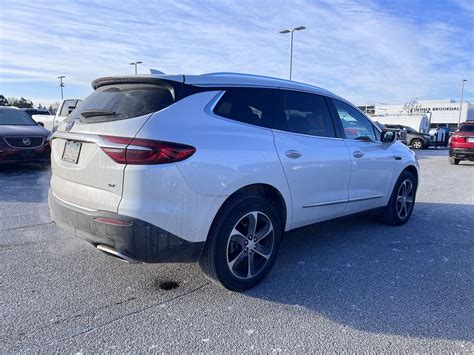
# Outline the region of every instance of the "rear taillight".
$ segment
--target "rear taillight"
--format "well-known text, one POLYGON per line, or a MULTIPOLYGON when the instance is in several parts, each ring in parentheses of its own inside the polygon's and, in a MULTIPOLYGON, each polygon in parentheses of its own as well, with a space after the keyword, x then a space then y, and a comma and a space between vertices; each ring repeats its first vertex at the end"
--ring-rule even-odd
POLYGON ((108 136, 101 136, 105 141, 117 144, 117 147, 111 146, 107 146, 101 147, 104 152, 117 163, 126 164, 144 165, 149 164, 160 164, 177 162, 189 158, 196 150, 194 147, 178 143, 135 138, 108 136))
POLYGON ((452 135, 449 140, 450 144, 451 142, 454 143, 461 143, 465 141, 465 137, 463 136, 456 135, 452 135))

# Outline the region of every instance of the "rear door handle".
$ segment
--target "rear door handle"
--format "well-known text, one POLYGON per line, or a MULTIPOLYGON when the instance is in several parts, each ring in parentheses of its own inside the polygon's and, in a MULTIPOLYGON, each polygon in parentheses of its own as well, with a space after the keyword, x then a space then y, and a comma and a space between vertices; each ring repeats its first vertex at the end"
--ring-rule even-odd
POLYGON ((285 153, 288 158, 296 159, 302 156, 302 153, 299 152, 295 150, 289 150, 285 153))
POLYGON ((362 158, 364 155, 365 154, 361 151, 354 151, 353 154, 354 157, 357 158, 362 158))

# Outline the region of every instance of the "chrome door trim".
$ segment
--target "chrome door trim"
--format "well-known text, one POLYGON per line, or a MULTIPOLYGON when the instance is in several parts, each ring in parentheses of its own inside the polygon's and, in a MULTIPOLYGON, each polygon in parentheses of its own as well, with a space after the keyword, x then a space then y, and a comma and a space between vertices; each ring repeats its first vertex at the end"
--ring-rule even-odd
POLYGON ((304 204, 303 208, 308 208, 325 206, 346 203, 349 201, 347 200, 335 200, 337 201, 333 201, 317 203, 305 205, 304 204))
POLYGON ((340 204, 344 203, 357 202, 369 200, 376 199, 384 197, 384 195, 375 195, 373 196, 363 197, 359 197, 346 200, 339 200, 324 202, 312 204, 304 205, 303 208, 308 208, 325 206, 332 205, 340 204))

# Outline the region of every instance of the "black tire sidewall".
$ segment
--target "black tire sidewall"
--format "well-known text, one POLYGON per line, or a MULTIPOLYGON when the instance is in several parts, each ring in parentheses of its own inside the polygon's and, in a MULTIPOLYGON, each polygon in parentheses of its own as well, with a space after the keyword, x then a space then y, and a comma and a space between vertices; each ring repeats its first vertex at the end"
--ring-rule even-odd
POLYGON ((390 200, 388 207, 387 205, 386 218, 387 222, 394 225, 401 225, 406 223, 410 218, 413 211, 415 205, 417 188, 417 183, 415 178, 412 173, 407 171, 403 171, 398 178, 393 190, 390 200), (396 202, 399 188, 402 183, 409 178, 412 183, 414 192, 413 193, 413 203, 411 208, 409 212, 405 218, 400 218, 397 213, 396 208, 396 202))
POLYGON ((225 207, 210 235, 210 249, 212 261, 215 265, 215 270, 219 281, 227 288, 236 291, 244 291, 254 286, 264 279, 274 264, 278 251, 281 239, 281 226, 277 211, 268 201, 261 197, 255 196, 243 197, 225 207), (258 211, 264 213, 272 221, 274 232, 274 241, 273 252, 268 262, 260 273, 256 276, 248 280, 240 279, 233 275, 228 266, 227 261, 227 242, 234 225, 246 214, 253 211, 258 211))

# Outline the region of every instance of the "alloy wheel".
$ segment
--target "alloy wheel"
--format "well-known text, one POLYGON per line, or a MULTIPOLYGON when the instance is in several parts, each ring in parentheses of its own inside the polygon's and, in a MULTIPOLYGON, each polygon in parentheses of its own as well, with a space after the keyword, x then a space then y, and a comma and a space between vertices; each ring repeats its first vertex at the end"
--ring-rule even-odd
POLYGON ((269 217, 263 213, 258 211, 254 211, 246 214, 236 223, 228 238, 226 256, 229 269, 234 276, 241 279, 249 279, 258 275, 265 267, 269 261, 273 251, 274 245, 274 232, 273 225, 269 217))
POLYGON ((414 195, 413 184, 411 180, 407 179, 403 181, 398 190, 397 198, 396 203, 396 210, 397 214, 400 219, 405 219, 409 214, 413 206, 414 199, 414 195))

